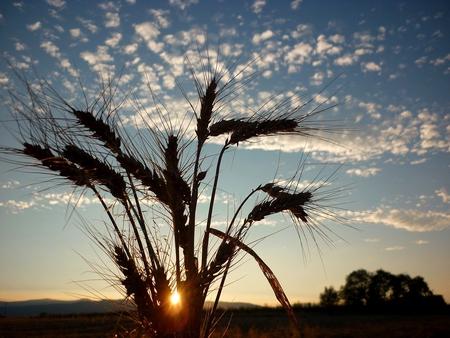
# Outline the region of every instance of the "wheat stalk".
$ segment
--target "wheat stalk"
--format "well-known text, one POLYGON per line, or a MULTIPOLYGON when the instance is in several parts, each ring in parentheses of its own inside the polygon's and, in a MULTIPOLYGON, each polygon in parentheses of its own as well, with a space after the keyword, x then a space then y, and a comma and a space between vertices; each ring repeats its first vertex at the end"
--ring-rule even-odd
MULTIPOLYGON (((40 166, 57 174, 74 186, 91 190, 99 200, 115 231, 109 231, 110 241, 92 231, 88 231, 115 263, 122 276, 119 281, 126 297, 132 299, 136 307, 137 319, 151 337, 208 337, 213 331, 216 310, 229 272, 241 252, 253 256, 271 286, 277 299, 286 310, 296 328, 300 329, 290 304, 277 278, 260 257, 244 242, 253 225, 272 215, 286 212, 290 215, 299 234, 315 233, 327 239, 326 227, 313 217, 317 214, 344 224, 347 223, 335 213, 323 209, 319 202, 337 197, 340 190, 324 189, 323 185, 310 186, 301 191, 273 182, 254 188, 237 208, 224 233, 211 227, 222 164, 228 149, 239 144, 276 135, 290 135, 322 137, 318 132, 335 132, 341 130, 338 125, 327 127, 312 121, 313 117, 336 105, 324 106, 324 102, 303 115, 298 112, 313 102, 317 95, 304 103, 299 103, 294 95, 279 101, 276 95, 256 110, 241 117, 222 113, 226 106, 248 88, 260 71, 244 76, 244 71, 254 63, 256 59, 237 71, 237 60, 213 58, 208 48, 204 54, 197 47, 199 62, 193 62, 186 53, 186 59, 198 96, 198 106, 190 101, 185 91, 180 88, 191 108, 195 131, 190 136, 186 126, 175 127, 170 118, 170 114, 149 87, 156 109, 156 117, 144 117, 145 128, 136 127, 136 135, 131 135, 117 116, 127 99, 141 117, 145 116, 143 106, 137 100, 133 102, 128 93, 116 106, 113 98, 123 92, 119 90, 120 74, 102 81, 102 87, 90 104, 85 93, 85 107, 75 107, 45 81, 38 81, 36 86, 27 78, 16 73, 26 90, 26 95, 10 90, 12 111, 16 118, 20 147, 16 149, 2 147, 3 152, 34 158, 38 162, 29 166, 40 166), (205 146, 212 138, 223 136, 227 137, 215 161, 215 168, 209 183, 212 188, 207 214, 199 216, 198 203, 205 186, 204 181, 213 165, 205 146), (218 283, 214 306, 201 331, 203 305, 214 284, 218 283), (158 229, 161 222, 166 222, 171 232, 165 243, 158 229), (174 308, 170 301, 171 295, 177 291, 181 294, 181 306, 174 308), (266 195, 251 208, 246 207, 250 200, 262 193, 266 195), (204 231, 197 231, 200 219, 206 219, 204 231), (221 243, 215 246, 210 239, 210 235, 221 238, 221 243), (105 193, 114 199, 113 205, 106 203, 105 193), (196 65, 200 65, 201 76, 197 75, 196 65), (243 219, 238 215, 247 214, 243 219), (291 101, 299 104, 292 106, 291 101)), ((188 116, 183 122, 190 123, 188 116)))

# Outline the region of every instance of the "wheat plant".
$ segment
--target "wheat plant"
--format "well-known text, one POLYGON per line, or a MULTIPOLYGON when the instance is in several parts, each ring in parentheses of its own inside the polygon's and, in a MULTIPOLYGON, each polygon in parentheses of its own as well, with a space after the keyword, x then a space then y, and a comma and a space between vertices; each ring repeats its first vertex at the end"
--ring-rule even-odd
MULTIPOLYGON (((250 110, 244 115, 235 115, 224 109, 252 84, 259 72, 246 72, 246 67, 238 69, 230 58, 222 59, 207 48, 204 52, 198 48, 196 65, 187 55, 186 60, 199 100, 194 103, 179 86, 191 108, 182 119, 172 117, 180 113, 168 111, 148 85, 150 98, 154 101, 156 114, 148 114, 133 91, 123 92, 120 87, 120 75, 103 79, 96 98, 82 104, 63 98, 47 81, 16 73, 26 91, 9 90, 8 104, 17 124, 15 135, 21 145, 15 148, 3 147, 3 154, 22 155, 35 161, 10 159, 14 163, 44 169, 84 193, 91 191, 99 200, 108 219, 105 233, 97 232, 89 222, 84 222, 86 230, 115 264, 120 274, 104 275, 133 304, 136 320, 143 326, 150 337, 210 337, 218 318, 218 303, 226 284, 226 279, 242 254, 251 256, 256 261, 278 300, 300 333, 300 327, 288 299, 274 273, 246 241, 254 225, 273 214, 287 213, 300 235, 320 236, 330 241, 323 219, 330 219, 339 223, 346 223, 332 208, 326 208, 326 202, 338 196, 342 190, 330 187, 319 179, 302 190, 296 183, 301 179, 301 167, 291 181, 269 180, 254 187, 237 207, 224 230, 213 227, 215 198, 220 185, 221 164, 229 150, 242 144, 280 135, 324 138, 324 132, 337 132, 343 130, 339 125, 313 119, 319 114, 333 107, 327 100, 317 104, 316 96, 303 102, 296 94, 284 99, 272 98, 255 111, 250 110), (134 108, 141 121, 132 127, 125 125, 120 113, 125 106, 134 108), (210 187, 207 215, 199 214, 199 198, 208 191, 204 187, 210 187), (220 152, 213 157, 204 148, 213 139, 223 142, 220 152), (171 240, 164 241, 158 229, 158 221, 169 225, 171 240), (203 315, 205 301, 210 294, 214 297, 213 307, 203 315), (173 297, 179 297, 179 302, 173 302, 173 297)), ((245 177, 236 177, 237 182, 245 177)))

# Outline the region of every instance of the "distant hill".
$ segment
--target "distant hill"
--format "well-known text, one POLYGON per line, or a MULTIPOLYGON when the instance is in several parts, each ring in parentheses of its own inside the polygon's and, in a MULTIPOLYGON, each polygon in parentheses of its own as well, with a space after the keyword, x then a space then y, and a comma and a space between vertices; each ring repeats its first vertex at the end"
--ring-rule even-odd
POLYGON ((90 313, 101 313, 113 311, 117 311, 119 309, 113 303, 120 304, 120 301, 92 301, 85 299, 70 301, 63 301, 48 299, 42 299, 36 300, 10 302, 0 302, 0 315, 5 316, 36 316, 42 314, 67 314, 90 313))
MULTIPOLYGON (((4 302, 0 301, 0 316, 7 316, 21 317, 32 316, 37 316, 43 314, 68 314, 91 313, 103 313, 113 311, 117 311, 123 308, 122 301, 118 300, 106 301, 107 300, 97 301, 93 301, 85 299, 70 301, 63 301, 48 299, 41 299, 39 300, 34 300, 11 302, 4 302)), ((235 302, 219 302, 219 308, 226 309, 254 308, 258 308, 259 306, 249 303, 235 302)), ((207 301, 204 307, 211 307, 213 303, 207 301)))

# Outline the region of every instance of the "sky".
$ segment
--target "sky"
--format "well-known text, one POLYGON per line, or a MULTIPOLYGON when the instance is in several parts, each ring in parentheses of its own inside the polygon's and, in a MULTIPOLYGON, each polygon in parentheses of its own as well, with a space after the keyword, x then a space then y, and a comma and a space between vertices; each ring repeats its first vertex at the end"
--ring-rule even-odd
MULTIPOLYGON (((120 87, 124 92, 132 90, 150 113, 153 106, 147 83, 176 121, 192 113, 178 85, 195 101, 195 89, 184 55, 189 55, 195 69, 201 71, 195 55, 206 50, 219 51, 219 62, 229 61, 230 74, 258 75, 229 105, 229 111, 238 116, 247 116, 261 107, 284 99, 295 104, 294 98, 313 101, 299 112, 307 113, 332 95, 326 105, 335 105, 317 117, 325 126, 344 125, 345 131, 308 138, 275 136, 256 142, 240 144, 226 154, 219 184, 220 189, 213 225, 222 226, 251 189, 274 180, 287 181, 302 168, 299 187, 325 183, 322 203, 347 224, 321 219, 333 243, 299 237, 288 215, 269 217, 252 229, 249 240, 258 241, 254 249, 275 273, 291 302, 317 302, 325 287, 344 285, 346 276, 356 269, 378 270, 424 277, 432 291, 450 301, 450 18, 450 5, 445 1, 338 1, 285 0, 223 1, 181 0, 148 1, 136 0, 100 1, 29 0, 25 1, 1 1, 0 6, 0 89, 3 100, 0 107, 0 145, 18 146, 16 125, 11 124, 7 87, 24 91, 13 71, 46 79, 61 96, 83 105, 82 82, 89 100, 100 85, 100 80, 121 72, 120 87)), ((102 263, 102 253, 80 229, 80 217, 73 213, 71 205, 80 193, 50 177, 0 160, 0 299, 8 301, 45 298, 72 299, 95 295, 118 298, 118 294, 95 274, 87 261, 102 263)), ((222 300, 274 305, 277 301, 254 259, 245 255, 230 275, 222 300)), ((78 203, 77 212, 100 230, 106 217, 94 196, 87 194, 78 203)), ((131 104, 125 104, 120 114, 127 126, 139 120, 131 104)), ((206 202, 210 187, 205 185, 200 211, 206 215, 206 202)), ((208 145, 208 152, 218 153, 223 138, 208 145)), ((184 129, 192 133, 193 124, 187 124, 184 129)))

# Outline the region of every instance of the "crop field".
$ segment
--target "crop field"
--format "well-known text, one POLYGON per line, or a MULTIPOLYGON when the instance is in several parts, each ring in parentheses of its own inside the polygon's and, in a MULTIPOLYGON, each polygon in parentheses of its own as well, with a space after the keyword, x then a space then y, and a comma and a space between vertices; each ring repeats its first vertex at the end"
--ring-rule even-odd
MULTIPOLYGON (((303 328, 303 337, 309 338, 368 337, 414 337, 427 338, 450 337, 450 314, 430 315, 390 315, 366 314, 297 310, 296 314, 303 328)), ((71 338, 130 337, 145 337, 143 330, 139 329, 138 325, 128 318, 117 314, 83 314, 79 315, 44 315, 33 317, 0 317, 0 338, 20 338, 25 337, 54 338, 58 337, 71 338)), ((224 314, 217 326, 213 338, 222 337, 225 329, 230 321, 226 337, 234 338, 255 337, 269 338, 286 337, 300 337, 294 330, 282 309, 254 309, 252 310, 240 310, 224 314)))

